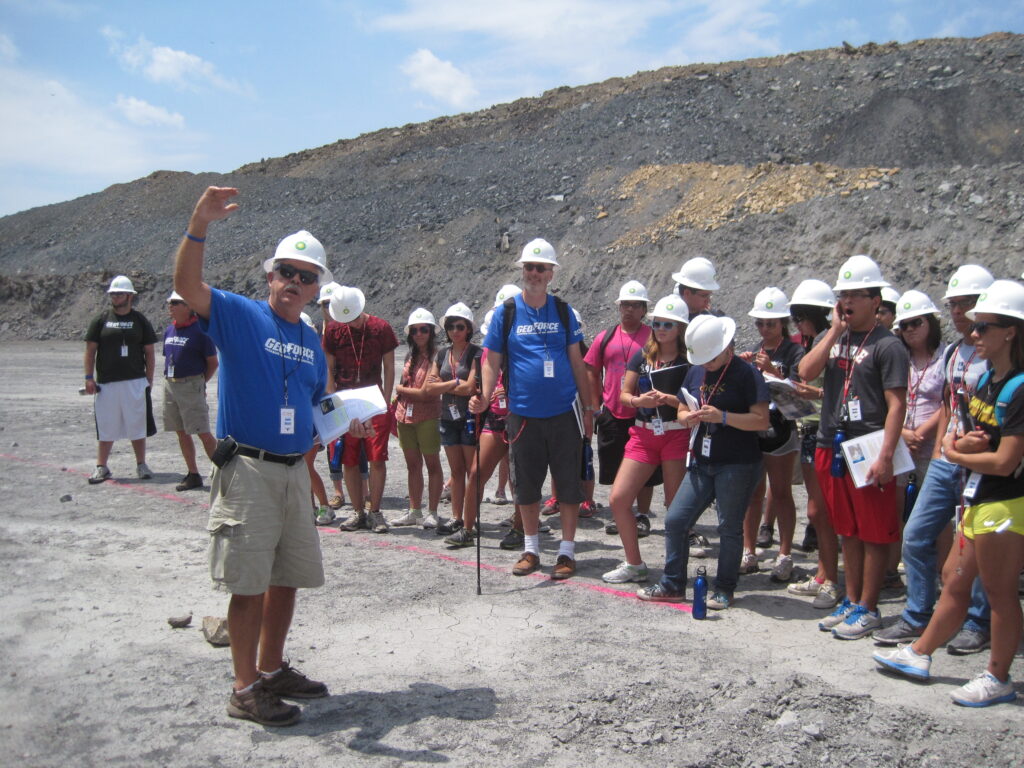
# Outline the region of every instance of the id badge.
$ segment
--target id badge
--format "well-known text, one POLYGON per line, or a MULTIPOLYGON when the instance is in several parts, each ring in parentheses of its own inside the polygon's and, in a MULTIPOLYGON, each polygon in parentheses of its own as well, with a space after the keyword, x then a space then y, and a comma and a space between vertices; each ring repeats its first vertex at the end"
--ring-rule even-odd
POLYGON ((553 360, 544 360, 543 375, 546 378, 554 378, 554 364, 553 360))
POLYGON ((623 388, 624 390, 625 382, 625 375, 623 375, 620 380, 620 392, 623 388))
POLYGON ((962 494, 965 500, 972 500, 976 494, 982 478, 981 474, 975 471, 972 471, 966 483, 962 494))
POLYGON ((501 409, 507 409, 507 402, 505 396, 499 396, 497 400, 498 407, 501 409))
POLYGON ((862 420, 862 413, 859 398, 851 398, 848 402, 847 407, 848 417, 851 422, 857 422, 862 420))
POLYGON ((295 408, 286 406, 280 409, 280 434, 285 435, 292 435, 295 431, 295 408))
POLYGON ((460 416, 459 409, 455 404, 450 404, 448 408, 451 418, 451 420, 455 421, 459 420, 460 416))
POLYGON ((406 416, 409 420, 413 418, 414 408, 414 404, 410 402, 406 407, 406 416))
POLYGON ((662 419, 658 416, 655 416, 651 422, 653 432, 655 436, 662 436, 665 434, 664 423, 662 419))
POLYGON ((702 440, 701 455, 706 458, 710 458, 711 454, 711 437, 705 436, 702 440))
POLYGON ((127 344, 122 344, 121 347, 121 357, 126 358, 128 357, 128 349, 129 349, 127 344))
POLYGON ((167 374, 168 378, 174 378, 174 366, 175 365, 171 364, 167 366, 167 374))

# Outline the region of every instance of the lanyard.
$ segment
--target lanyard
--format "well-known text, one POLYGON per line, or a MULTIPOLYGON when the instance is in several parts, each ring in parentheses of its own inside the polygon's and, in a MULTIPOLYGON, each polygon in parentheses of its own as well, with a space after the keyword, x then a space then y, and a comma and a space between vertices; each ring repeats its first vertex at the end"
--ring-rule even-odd
POLYGON ((851 335, 849 329, 845 334, 847 357, 847 369, 844 373, 844 383, 842 395, 840 402, 841 406, 846 403, 852 382, 853 374, 857 359, 867 342, 879 325, 877 321, 871 330, 865 335, 853 356, 849 355, 851 344, 851 335))
POLYGON ((303 329, 304 324, 301 320, 299 323, 299 341, 300 351, 295 365, 290 372, 286 368, 284 352, 286 347, 283 338, 283 333, 280 325, 275 316, 274 320, 278 333, 279 342, 281 346, 281 355, 284 398, 284 405, 288 406, 288 378, 297 371, 302 363, 302 350, 304 350, 303 329))
POLYGON ((466 354, 471 346, 467 343, 460 356, 458 361, 458 365, 455 363, 453 354, 454 346, 450 347, 449 350, 448 357, 449 365, 453 380, 458 378, 457 371, 461 366, 466 354))
POLYGON ((636 345, 636 337, 643 328, 643 324, 632 334, 627 334, 620 324, 618 327, 620 352, 622 353, 623 361, 623 365, 626 366, 631 358, 633 345, 636 345), (630 340, 625 344, 623 344, 623 335, 630 340))
POLYGON ((361 338, 360 350, 357 356, 354 341, 350 324, 345 324, 349 339, 356 362, 356 384, 360 384, 361 372, 361 364, 365 342, 367 328, 364 326, 361 338))
POLYGON ((907 398, 909 405, 909 412, 907 421, 910 427, 916 426, 916 413, 918 393, 925 378, 930 370, 938 359, 934 356, 922 369, 915 382, 914 375, 915 368, 912 361, 908 375, 908 388, 909 390, 907 398))
MULTIPOLYGON (((720 389, 725 379, 728 370, 734 357, 730 357, 729 361, 726 365, 714 386, 708 393, 706 383, 701 385, 700 390, 701 396, 700 405, 710 404, 711 400, 720 389)), ((705 370, 705 383, 708 374, 705 370)))

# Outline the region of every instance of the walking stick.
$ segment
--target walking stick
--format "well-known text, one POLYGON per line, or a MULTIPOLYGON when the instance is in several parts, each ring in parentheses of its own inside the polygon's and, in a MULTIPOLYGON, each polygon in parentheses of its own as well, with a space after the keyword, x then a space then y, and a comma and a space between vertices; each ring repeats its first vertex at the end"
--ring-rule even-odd
MULTIPOLYGON (((477 581, 476 592, 478 596, 482 595, 481 580, 481 541, 482 495, 480 485, 480 442, 482 413, 473 415, 475 422, 475 464, 476 524, 476 571, 477 581)), ((477 386, 482 390, 481 367, 481 360, 479 356, 474 359, 476 371, 477 386)))

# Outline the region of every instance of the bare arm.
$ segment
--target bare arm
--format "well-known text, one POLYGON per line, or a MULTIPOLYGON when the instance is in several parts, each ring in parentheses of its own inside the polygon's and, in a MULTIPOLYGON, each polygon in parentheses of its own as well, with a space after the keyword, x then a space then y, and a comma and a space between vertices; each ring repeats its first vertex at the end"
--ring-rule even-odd
MULTIPOLYGON (((174 279, 174 288, 197 314, 204 319, 209 319, 211 300, 210 286, 203 281, 203 270, 204 244, 183 235, 175 260, 174 279)), ((211 222, 225 218, 238 208, 237 204, 228 202, 239 192, 236 188, 211 187, 206 189, 194 208, 187 230, 194 238, 205 239, 211 222)))
POLYGON ((385 354, 382 361, 383 371, 383 393, 386 402, 390 402, 394 390, 395 370, 395 360, 394 349, 385 354))
POLYGON ((209 382, 215 374, 219 366, 219 361, 217 355, 206 357, 206 369, 204 375, 205 382, 209 382))
POLYGON ((95 394, 97 390, 96 385, 93 379, 95 372, 95 362, 98 349, 98 343, 94 342, 86 342, 86 347, 84 357, 84 361, 85 389, 90 394, 95 394))
MULTIPOLYGON (((751 405, 749 413, 726 412, 725 417, 725 425, 744 431, 764 431, 770 427, 769 404, 765 402, 751 405)), ((705 405, 696 411, 684 410, 685 404, 681 402, 679 412, 680 418, 684 418, 689 426, 694 426, 699 422, 723 424, 723 411, 711 405, 705 405)))
POLYGON ((155 373, 155 352, 153 344, 148 344, 144 346, 146 377, 151 388, 152 387, 155 373))

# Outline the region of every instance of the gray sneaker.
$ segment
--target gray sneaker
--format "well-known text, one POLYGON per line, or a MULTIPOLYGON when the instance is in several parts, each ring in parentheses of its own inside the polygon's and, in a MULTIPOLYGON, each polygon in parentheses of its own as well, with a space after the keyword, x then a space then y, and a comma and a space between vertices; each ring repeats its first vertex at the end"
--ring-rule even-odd
POLYGON ((960 631, 947 645, 947 653, 954 655, 967 655, 980 652, 990 647, 990 634, 965 625, 960 631))
POLYGON ((911 643, 923 634, 924 627, 915 627, 900 616, 895 623, 886 628, 873 632, 873 638, 878 645, 885 646, 895 646, 901 644, 911 643))
POLYGON ((152 471, 145 462, 137 464, 136 474, 138 479, 149 480, 147 479, 152 479, 153 475, 152 471))
POLYGON ((99 484, 111 478, 112 474, 108 467, 104 465, 97 465, 92 475, 88 479, 88 484, 99 484))
POLYGON ((380 510, 375 510, 367 513, 366 526, 374 533, 380 534, 389 532, 389 526, 383 514, 380 510))
POLYGON ((367 527, 367 518, 366 513, 362 510, 355 510, 349 517, 340 524, 340 530, 351 531, 362 529, 367 527))

